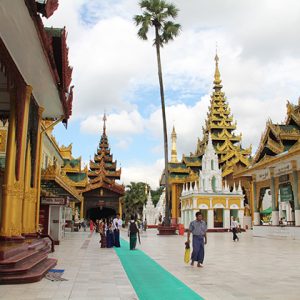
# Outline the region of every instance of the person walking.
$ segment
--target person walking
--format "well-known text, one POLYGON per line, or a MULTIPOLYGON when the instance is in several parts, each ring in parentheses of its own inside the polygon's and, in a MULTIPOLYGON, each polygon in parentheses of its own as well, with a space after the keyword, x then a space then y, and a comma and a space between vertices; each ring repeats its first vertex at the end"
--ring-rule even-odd
POLYGON ((91 218, 89 223, 90 227, 90 233, 92 234, 94 230, 94 223, 92 219, 91 218))
POLYGON ((137 236, 140 240, 139 230, 137 224, 136 224, 134 216, 131 216, 131 219, 128 228, 128 235, 130 243, 130 250, 135 250, 137 241, 137 236))
POLYGON ((106 231, 106 247, 108 248, 112 248, 114 245, 114 237, 113 226, 111 222, 108 222, 107 228, 106 231))
POLYGON ((194 262, 197 261, 197 267, 203 267, 204 255, 204 245, 207 244, 207 226, 200 211, 195 214, 196 218, 196 220, 192 221, 189 226, 189 229, 187 235, 187 241, 190 245, 190 234, 192 233, 193 237, 192 244, 193 250, 191 258, 191 266, 194 266, 194 262))
POLYGON ((114 240, 114 246, 116 247, 120 247, 120 230, 122 226, 122 220, 120 218, 120 214, 117 214, 113 221, 114 240))
POLYGON ((101 248, 106 248, 107 243, 106 238, 106 227, 105 223, 101 220, 99 223, 99 227, 100 239, 101 248))
POLYGON ((236 240, 239 241, 239 239, 237 235, 238 229, 238 222, 237 222, 235 217, 233 217, 231 223, 231 228, 233 235, 233 241, 235 242, 236 240))

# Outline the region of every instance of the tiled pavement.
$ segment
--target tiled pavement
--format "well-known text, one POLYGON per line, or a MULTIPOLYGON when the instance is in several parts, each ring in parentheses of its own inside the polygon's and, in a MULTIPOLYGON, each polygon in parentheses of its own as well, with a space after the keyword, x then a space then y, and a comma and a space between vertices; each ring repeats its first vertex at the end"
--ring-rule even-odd
MULTIPOLYGON (((161 237, 156 235, 156 230, 149 230, 142 234, 142 244, 140 248, 165 268, 205 298, 210 300, 221 299, 245 300, 276 299, 296 300, 300 298, 300 241, 294 240, 286 240, 253 238, 250 231, 241 234, 239 242, 232 242, 230 233, 209 233, 208 238, 208 244, 206 248, 205 264, 204 268, 191 267, 183 263, 184 243, 186 237, 176 236, 161 237)), ((58 258, 59 262, 56 268, 65 270, 63 277, 69 281, 53 282, 45 279, 37 283, 21 285, 6 285, 0 286, 0 299, 14 300, 61 299, 135 300, 137 297, 126 275, 114 250, 99 248, 99 236, 95 234, 90 238, 88 232, 66 233, 66 238, 51 256, 58 258)))
POLYGON ((293 300, 300 299, 300 240, 295 240, 253 238, 251 231, 240 234, 240 242, 232 242, 232 233, 208 233, 208 243, 205 248, 205 255, 204 268, 192 267, 183 263, 184 247, 184 243, 187 237, 177 236, 167 236, 169 237, 158 236, 152 231, 147 231, 142 238, 142 244, 140 248, 154 259, 162 266, 198 293, 205 299, 212 300, 222 299, 260 300, 264 299, 293 300))
POLYGON ((73 233, 67 233, 65 238, 59 246, 56 246, 56 251, 51 256, 58 259, 57 269, 64 269, 65 271, 62 277, 69 280, 65 281, 54 282, 44 279, 37 283, 17 285, 6 285, 0 286, 0 299, 7 300, 47 300, 51 299, 60 300, 66 299, 79 300, 89 299, 90 300, 98 299, 105 300, 137 300, 137 297, 117 256, 113 249, 100 249, 99 244, 99 234, 93 234, 92 238, 88 232, 75 232, 73 233))

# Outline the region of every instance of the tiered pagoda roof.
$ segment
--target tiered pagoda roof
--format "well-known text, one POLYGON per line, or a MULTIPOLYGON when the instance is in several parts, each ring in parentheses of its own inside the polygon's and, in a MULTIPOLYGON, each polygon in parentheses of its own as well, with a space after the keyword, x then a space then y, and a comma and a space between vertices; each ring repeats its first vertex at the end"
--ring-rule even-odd
POLYGON ((269 119, 266 124, 266 129, 262 135, 258 149, 253 160, 253 164, 259 163, 264 161, 279 154, 289 151, 295 148, 300 146, 300 97, 296 106, 287 101, 287 116, 285 122, 282 124, 275 124, 269 119))
POLYGON ((241 145, 242 134, 236 135, 234 132, 236 129, 237 124, 233 120, 229 105, 222 89, 221 79, 218 62, 219 62, 219 58, 216 54, 215 59, 216 66, 215 68, 213 94, 212 92, 209 110, 203 129, 203 138, 198 140, 196 151, 187 155, 183 155, 182 162, 181 161, 182 166, 179 168, 169 164, 170 177, 177 178, 184 176, 182 171, 183 169, 190 170, 189 177, 193 177, 201 168, 202 160, 208 139, 208 135, 210 132, 213 145, 219 157, 219 162, 223 178, 233 173, 235 168, 250 166, 249 158, 251 154, 251 147, 247 149, 243 149, 241 145))
POLYGON ((81 167, 82 161, 81 157, 75 158, 72 155, 72 144, 68 145, 70 146, 61 146, 60 148, 60 152, 63 158, 64 164, 62 168, 62 172, 69 181, 70 179, 70 185, 77 188, 80 191, 86 187, 88 183, 87 168, 86 166, 83 170, 81 167))
POLYGON ((94 154, 94 160, 90 160, 89 167, 88 175, 89 179, 89 184, 84 192, 86 192, 97 188, 104 187, 122 195, 124 194, 124 186, 117 183, 115 181, 120 179, 121 175, 121 168, 117 169, 117 161, 113 161, 113 156, 110 152, 109 144, 108 139, 106 132, 106 117, 104 114, 103 122, 104 120, 103 131, 97 150, 97 153, 94 154))
POLYGON ((208 135, 210 131, 213 145, 219 157, 220 166, 222 170, 222 176, 224 177, 233 173, 235 167, 237 166, 245 167, 249 166, 249 158, 251 154, 251 147, 247 149, 243 149, 241 145, 242 134, 237 135, 233 132, 236 130, 237 124, 233 119, 225 94, 222 90, 221 78, 218 64, 219 59, 217 54, 215 58, 216 65, 214 79, 214 91, 211 96, 209 111, 205 123, 205 127, 203 127, 203 136, 202 140, 198 139, 197 148, 195 154, 196 157, 201 157, 203 156, 208 139, 208 135))

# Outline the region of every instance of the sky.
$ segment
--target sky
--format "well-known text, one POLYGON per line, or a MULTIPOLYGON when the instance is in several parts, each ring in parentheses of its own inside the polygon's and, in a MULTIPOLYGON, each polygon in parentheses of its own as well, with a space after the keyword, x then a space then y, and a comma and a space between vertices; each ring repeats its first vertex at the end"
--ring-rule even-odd
MULTIPOLYGON (((195 151, 197 139, 201 137, 212 91, 215 65, 214 59, 217 45, 222 83, 232 113, 237 124, 237 134, 242 132, 242 146, 247 147, 252 146, 254 155, 267 121, 271 119, 274 123, 285 121, 287 100, 296 104, 300 95, 300 41, 299 37, 300 19, 300 2, 296 0, 241 0, 237 1, 231 0, 172 0, 179 10, 177 21, 183 27, 179 36, 162 49, 162 66, 163 70, 169 138, 174 125, 177 133, 178 158, 195 151)), ((95 153, 102 132, 104 111, 108 115, 107 130, 111 151, 122 170, 121 182, 127 185, 131 181, 145 181, 153 188, 158 187, 163 167, 163 133, 155 48, 152 45, 153 34, 149 33, 149 41, 139 40, 132 16, 141 13, 137 0, 60 0, 58 9, 49 20, 44 20, 46 26, 61 27, 66 26, 68 34, 69 60, 73 68, 73 79, 74 89, 73 112, 67 130, 61 125, 55 126, 54 135, 60 145, 73 144, 73 157, 81 156, 84 163, 88 163, 95 153)))

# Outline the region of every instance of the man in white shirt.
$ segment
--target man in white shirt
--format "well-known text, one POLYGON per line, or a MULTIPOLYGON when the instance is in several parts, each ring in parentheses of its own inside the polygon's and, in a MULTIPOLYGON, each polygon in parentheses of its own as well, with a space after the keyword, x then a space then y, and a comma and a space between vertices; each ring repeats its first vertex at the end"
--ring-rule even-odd
POLYGON ((120 229, 122 226, 122 220, 120 218, 120 214, 118 214, 117 213, 116 218, 113 219, 113 223, 114 237, 114 246, 116 247, 120 247, 120 229))
POLYGON ((237 222, 235 217, 233 217, 231 223, 231 227, 233 235, 233 241, 235 242, 236 240, 239 241, 239 239, 237 235, 238 229, 238 222, 237 222))

